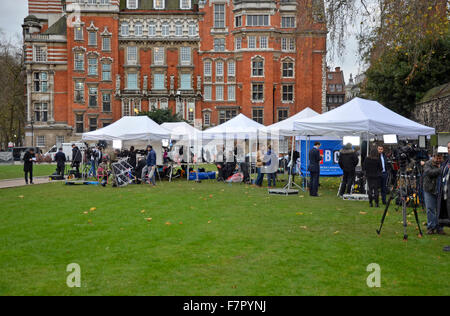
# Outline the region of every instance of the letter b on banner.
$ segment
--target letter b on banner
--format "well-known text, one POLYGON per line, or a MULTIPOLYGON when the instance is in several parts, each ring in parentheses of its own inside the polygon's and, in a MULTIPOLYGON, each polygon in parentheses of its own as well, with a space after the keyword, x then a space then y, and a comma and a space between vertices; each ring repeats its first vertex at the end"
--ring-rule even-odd
POLYGON ((69 288, 73 288, 75 287, 80 288, 81 286, 81 269, 79 265, 75 263, 72 263, 67 266, 66 271, 67 272, 72 272, 67 276, 66 283, 69 288))
POLYGON ((368 265, 366 271, 368 272, 372 272, 368 277, 366 283, 367 281, 367 286, 370 288, 380 288, 381 286, 381 269, 379 265, 375 263, 373 263, 368 265))

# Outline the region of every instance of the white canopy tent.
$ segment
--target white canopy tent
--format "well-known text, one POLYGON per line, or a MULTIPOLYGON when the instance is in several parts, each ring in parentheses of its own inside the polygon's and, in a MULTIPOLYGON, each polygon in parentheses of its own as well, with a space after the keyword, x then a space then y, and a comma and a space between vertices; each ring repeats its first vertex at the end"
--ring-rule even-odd
POLYGON ((359 98, 355 98, 349 102, 333 110, 318 116, 294 122, 294 130, 300 135, 310 135, 325 136, 330 135, 334 136, 367 135, 381 135, 394 134, 400 137, 412 138, 416 138, 421 135, 431 135, 435 134, 435 129, 419 124, 400 115, 390 110, 377 102, 359 98))
POLYGON ((126 116, 108 126, 91 132, 84 133, 82 137, 83 141, 113 140, 132 141, 155 141, 165 139, 170 139, 171 135, 170 131, 162 127, 148 117, 146 116, 126 116))
POLYGON ((203 132, 203 139, 239 139, 241 140, 256 139, 260 133, 266 133, 266 127, 249 118, 242 114, 239 115, 228 121, 220 125, 208 129, 203 132))
POLYGON ((281 136, 295 136, 299 134, 298 132, 294 131, 294 122, 305 119, 308 119, 320 114, 308 107, 296 114, 280 122, 274 124, 267 127, 267 133, 273 133, 278 134, 281 136))
POLYGON ((173 122, 169 123, 164 123, 160 126, 170 131, 172 135, 172 139, 184 142, 184 141, 188 142, 189 141, 194 141, 202 138, 202 131, 201 131, 197 129, 185 122, 173 122))

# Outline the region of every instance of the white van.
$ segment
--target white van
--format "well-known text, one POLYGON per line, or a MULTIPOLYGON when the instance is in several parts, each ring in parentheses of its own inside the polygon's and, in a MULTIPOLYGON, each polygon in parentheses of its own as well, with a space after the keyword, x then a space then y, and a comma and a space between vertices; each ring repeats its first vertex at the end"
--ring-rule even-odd
POLYGON ((81 150, 85 150, 87 146, 83 143, 77 142, 73 143, 64 143, 59 146, 54 145, 45 155, 46 156, 50 156, 53 162, 55 156, 58 151, 59 147, 62 147, 63 151, 63 152, 66 156, 67 161, 71 161, 72 159, 72 144, 74 144, 81 150))

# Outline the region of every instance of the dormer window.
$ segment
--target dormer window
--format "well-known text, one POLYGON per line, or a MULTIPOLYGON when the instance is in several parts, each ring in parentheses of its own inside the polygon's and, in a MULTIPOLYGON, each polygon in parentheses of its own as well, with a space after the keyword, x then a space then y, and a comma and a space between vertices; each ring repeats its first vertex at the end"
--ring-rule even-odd
POLYGON ((154 0, 154 9, 165 9, 165 0, 154 0))
POLYGON ((183 9, 191 9, 191 0, 180 0, 180 8, 183 9))
POLYGON ((137 9, 138 7, 138 0, 127 0, 127 8, 130 9, 137 9))

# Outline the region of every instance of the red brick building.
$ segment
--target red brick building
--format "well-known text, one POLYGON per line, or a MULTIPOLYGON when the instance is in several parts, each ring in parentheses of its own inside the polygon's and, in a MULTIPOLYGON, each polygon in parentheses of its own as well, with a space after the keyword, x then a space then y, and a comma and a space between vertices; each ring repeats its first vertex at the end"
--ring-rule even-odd
POLYGON ((24 21, 24 47, 26 51, 25 62, 27 73, 27 118, 26 143, 45 147, 80 139, 81 133, 106 126, 123 116, 131 115, 154 108, 169 108, 189 122, 200 121, 204 128, 216 125, 242 113, 265 125, 284 119, 309 106, 320 113, 325 109, 325 69, 326 35, 323 0, 68 0, 29 0, 29 15, 24 21))
POLYGON ((346 102, 346 92, 345 88, 346 86, 345 81, 344 74, 340 67, 336 67, 334 71, 327 68, 327 93, 326 97, 327 111, 332 110, 342 105, 346 102))

